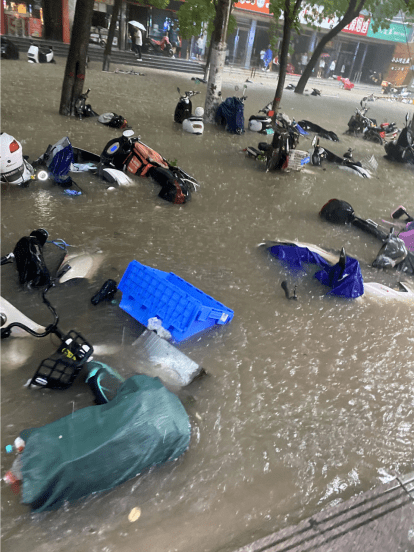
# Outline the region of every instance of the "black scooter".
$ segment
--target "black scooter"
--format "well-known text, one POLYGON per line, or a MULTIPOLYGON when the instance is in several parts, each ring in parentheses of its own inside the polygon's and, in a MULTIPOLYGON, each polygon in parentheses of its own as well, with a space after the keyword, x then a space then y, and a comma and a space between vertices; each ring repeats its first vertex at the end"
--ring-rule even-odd
POLYGON ((176 88, 180 96, 174 112, 174 121, 182 125, 184 131, 199 135, 203 134, 204 128, 203 118, 204 110, 200 107, 196 108, 194 116, 192 113, 192 104, 191 97, 200 93, 200 91, 187 91, 182 95, 179 88, 176 88))
MULTIPOLYGON (((351 148, 340 157, 327 149, 320 146, 319 138, 315 136, 312 142, 313 149, 310 152, 311 164, 315 166, 321 166, 324 160, 337 164, 341 168, 355 173, 364 178, 371 178, 371 173, 367 169, 363 167, 362 162, 354 160, 351 148)), ((372 162, 372 171, 376 172, 377 164, 373 157, 372 162)))
POLYGON ((393 227, 388 233, 373 221, 369 219, 365 220, 355 215, 353 207, 347 202, 336 199, 330 199, 322 208, 319 213, 320 217, 334 224, 350 224, 382 241, 383 244, 376 258, 372 264, 373 267, 386 269, 393 267, 407 274, 414 275, 414 254, 407 250, 404 241, 393 234, 393 227))
POLYGON ((86 104, 86 100, 91 89, 88 88, 86 92, 80 95, 75 102, 75 109, 77 116, 81 119, 84 117, 98 116, 98 114, 92 109, 91 104, 86 104))
POLYGON ((409 124, 409 113, 407 113, 405 119, 405 126, 400 133, 397 139, 385 144, 385 148, 386 154, 385 158, 389 160, 404 163, 414 164, 414 116, 409 124))

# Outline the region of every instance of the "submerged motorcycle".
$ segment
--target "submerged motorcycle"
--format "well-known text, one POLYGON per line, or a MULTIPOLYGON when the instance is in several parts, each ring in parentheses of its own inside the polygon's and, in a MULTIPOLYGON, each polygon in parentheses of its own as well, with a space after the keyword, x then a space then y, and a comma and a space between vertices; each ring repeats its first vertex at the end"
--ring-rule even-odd
MULTIPOLYGON (((413 305, 414 297, 413 284, 407 281, 399 282, 395 289, 376 282, 364 282, 362 276, 359 262, 355 259, 347 256, 344 248, 336 255, 313 244, 287 241, 268 241, 258 246, 280 261, 291 274, 304 276, 307 272, 307 267, 311 265, 317 266, 317 272, 312 276, 328 289, 327 296, 334 296, 351 299, 358 302, 369 300, 392 302, 398 301, 413 305)), ((282 280, 281 286, 288 300, 298 300, 298 286, 294 286, 294 292, 291 296, 288 281, 282 280)))
POLYGON ((356 136, 361 134, 364 139, 382 145, 387 141, 395 139, 399 131, 395 123, 383 123, 378 126, 375 119, 367 117, 367 113, 369 109, 361 100, 360 105, 362 109, 356 108, 355 113, 349 120, 348 125, 348 130, 344 133, 356 136))
POLYGON ((50 46, 43 46, 35 44, 32 41, 27 53, 29 63, 56 63, 54 56, 53 48, 50 46))
MULTIPOLYGON (((138 175, 142 177, 150 177, 161 186, 159 197, 175 204, 185 204, 191 197, 191 192, 196 190, 199 185, 195 179, 179 167, 171 164, 158 153, 142 142, 138 137, 134 137, 134 131, 126 130, 123 135, 108 142, 100 156, 100 164, 98 170, 99 175, 116 170, 138 175)), ((115 177, 114 182, 118 182, 115 177)))
POLYGON ((395 162, 414 164, 414 117, 412 117, 412 121, 409 123, 409 113, 407 113, 405 119, 405 126, 400 133, 397 139, 385 144, 385 148, 386 154, 385 158, 395 162))
POLYGON ((414 254, 407 249, 403 240, 394 234, 393 228, 388 232, 381 228, 380 225, 369 219, 365 220, 356 216, 353 207, 347 202, 336 199, 331 199, 321 209, 319 215, 324 219, 332 223, 339 224, 350 224, 371 235, 380 240, 383 244, 372 264, 373 267, 386 269, 395 268, 405 273, 412 275, 414 274, 414 254))
POLYGON ((23 186, 27 185, 36 178, 34 168, 27 160, 27 156, 24 157, 21 143, 12 136, 4 132, 0 135, 0 182, 23 186))
POLYGON ((309 152, 312 166, 321 166, 324 160, 337 164, 339 169, 354 173, 363 178, 372 178, 372 173, 376 172, 377 167, 377 163, 373 155, 369 160, 364 162, 356 161, 353 158, 352 149, 350 148, 343 155, 343 157, 338 156, 329 150, 320 146, 319 138, 315 136, 312 142, 313 147, 309 152))
POLYGON ((244 150, 248 156, 256 159, 265 161, 267 171, 279 170, 283 172, 300 171, 311 160, 307 152, 296 149, 301 135, 309 135, 294 120, 290 120, 285 114, 278 114, 276 121, 272 143, 260 142, 257 149, 250 146, 244 150))
POLYGON ((182 125, 183 130, 192 134, 200 135, 203 134, 204 126, 203 120, 204 110, 202 107, 197 107, 193 116, 192 113, 192 106, 191 97, 200 93, 200 91, 187 91, 181 96, 180 88, 176 88, 180 96, 179 101, 175 109, 174 116, 174 121, 182 125))

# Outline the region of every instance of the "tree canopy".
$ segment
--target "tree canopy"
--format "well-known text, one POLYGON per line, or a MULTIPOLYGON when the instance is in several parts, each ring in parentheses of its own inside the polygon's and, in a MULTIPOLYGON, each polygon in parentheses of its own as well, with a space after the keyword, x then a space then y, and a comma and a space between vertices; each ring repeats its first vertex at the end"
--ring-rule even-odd
MULTIPOLYGON (((218 0, 186 0, 177 13, 181 37, 188 40, 193 36, 200 36, 206 29, 208 37, 212 35, 214 28, 214 21, 216 16, 218 4, 218 0)), ((228 24, 228 34, 232 33, 236 26, 236 19, 231 15, 228 24)), ((232 0, 232 4, 236 3, 239 0, 232 0)))

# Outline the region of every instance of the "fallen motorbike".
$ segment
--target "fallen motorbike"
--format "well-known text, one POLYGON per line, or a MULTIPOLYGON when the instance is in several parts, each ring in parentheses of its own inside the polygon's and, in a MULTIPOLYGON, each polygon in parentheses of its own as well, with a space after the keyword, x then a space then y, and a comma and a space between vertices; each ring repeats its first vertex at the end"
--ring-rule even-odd
POLYGON ((199 91, 186 91, 182 96, 179 88, 176 88, 180 96, 179 101, 175 109, 174 116, 174 121, 182 125, 183 130, 192 134, 200 135, 203 134, 204 128, 203 118, 204 110, 202 107, 197 107, 193 116, 192 113, 192 106, 191 97, 200 93, 199 91))
POLYGON ((312 165, 321 167, 323 160, 337 164, 341 170, 345 170, 356 174, 363 178, 371 178, 373 173, 377 170, 377 163, 373 155, 369 160, 363 162, 353 160, 352 150, 351 148, 341 157, 335 154, 327 149, 320 146, 319 138, 315 136, 312 142, 313 147, 309 152, 312 165))
POLYGON ((393 225, 395 230, 395 234, 404 241, 406 247, 410 252, 414 253, 414 219, 406 210, 403 206, 400 206, 391 213, 391 219, 395 220, 392 224, 389 221, 381 220, 385 223, 393 225), (405 217, 402 219, 403 215, 405 217))
MULTIPOLYGON (((359 261, 346 255, 344 248, 337 255, 312 244, 307 243, 283 241, 268 241, 258 246, 280 261, 289 272, 302 278, 309 273, 307 269, 309 265, 314 265, 318 268, 313 277, 330 289, 326 295, 353 299, 358 302, 369 300, 380 301, 401 301, 412 305, 414 300, 413 285, 407 281, 399 282, 396 289, 376 282, 363 282, 359 261)), ((290 296, 288 281, 282 280, 281 285, 287 299, 292 300, 298 300, 297 284, 294 289, 294 294, 290 296)))
POLYGON ((169 57, 173 57, 174 53, 172 45, 169 40, 165 35, 161 40, 157 40, 150 37, 145 37, 143 44, 143 51, 150 54, 158 54, 160 53, 169 57))
POLYGON ((336 224, 350 224, 382 241, 383 244, 375 259, 372 264, 373 267, 381 268, 385 269, 394 267, 401 271, 411 275, 414 275, 414 253, 408 251, 403 240, 393 234, 393 228, 388 232, 381 228, 380 225, 369 219, 365 220, 358 217, 354 214, 354 210, 350 204, 344 201, 336 199, 331 199, 322 208, 319 214, 323 219, 336 224))
POLYGON ((108 142, 100 156, 101 160, 98 170, 99 175, 106 171, 117 170, 134 174, 144 177, 150 176, 155 182, 161 186, 159 197, 175 204, 185 204, 191 197, 191 191, 195 191, 198 185, 197 181, 179 167, 171 164, 158 153, 140 141, 139 137, 135 137, 132 130, 124 131, 122 136, 108 142))
POLYGON ((385 158, 395 162, 414 164, 414 117, 412 117, 412 121, 409 123, 409 113, 407 113, 405 119, 405 126, 400 133, 397 139, 389 142, 385 144, 385 148, 386 154, 385 158))
POLYGON ((360 133, 364 139, 383 145, 385 141, 392 140, 397 136, 399 131, 395 123, 383 123, 378 126, 376 120, 365 116, 369 109, 363 102, 363 99, 360 103, 361 109, 356 108, 355 113, 349 120, 348 125, 348 130, 344 133, 358 136, 360 133))
MULTIPOLYGON (((44 229, 38 229, 18 241, 12 253, 2 257, 1 264, 5 265, 14 261, 19 275, 19 283, 30 288, 43 287, 42 296, 43 301, 54 316, 54 322, 44 328, 28 318, 5 299, 1 297, 1 339, 7 338, 22 331, 40 339, 54 333, 62 342, 55 354, 51 357, 43 360, 28 385, 46 388, 65 389, 69 387, 79 373, 83 363, 93 354, 93 347, 77 332, 72 330, 64 334, 58 327, 59 319, 55 309, 46 298, 46 292, 60 282, 67 280, 67 276, 72 270, 71 264, 66 255, 66 244, 62 241, 51 242, 60 248, 57 255, 60 263, 55 271, 46 266, 43 251, 49 233, 44 229)), ((83 267, 88 270, 88 263, 83 267)), ((78 272, 77 277, 82 276, 78 272)))
POLYGON ((311 160, 307 152, 296 149, 301 135, 309 135, 293 119, 292 121, 284 114, 279 114, 276 119, 275 128, 272 143, 262 142, 258 144, 258 149, 251 147, 246 148, 245 151, 249 157, 253 157, 254 159, 265 160, 266 164, 266 171, 280 170, 284 172, 299 171, 311 160))
MULTIPOLYGON (((242 96, 240 98, 235 96, 226 98, 219 106, 216 112, 215 121, 228 132, 234 134, 241 134, 245 132, 244 125, 244 103, 247 98, 245 94, 247 86, 244 85, 242 96)), ((235 87, 235 91, 239 90, 239 87, 235 87)))
POLYGON ((27 53, 29 63, 57 63, 54 59, 54 54, 52 46, 36 45, 32 41, 27 53))

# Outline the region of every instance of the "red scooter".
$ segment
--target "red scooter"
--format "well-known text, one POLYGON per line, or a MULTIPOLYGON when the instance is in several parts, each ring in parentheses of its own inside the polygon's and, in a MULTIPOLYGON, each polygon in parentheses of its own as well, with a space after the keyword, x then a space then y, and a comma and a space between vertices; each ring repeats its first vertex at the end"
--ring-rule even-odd
POLYGON ((156 53, 156 54, 160 53, 169 56, 167 57, 172 57, 174 52, 173 53, 173 48, 167 36, 164 36, 161 40, 157 40, 150 37, 147 37, 144 41, 143 49, 149 54, 156 53))

